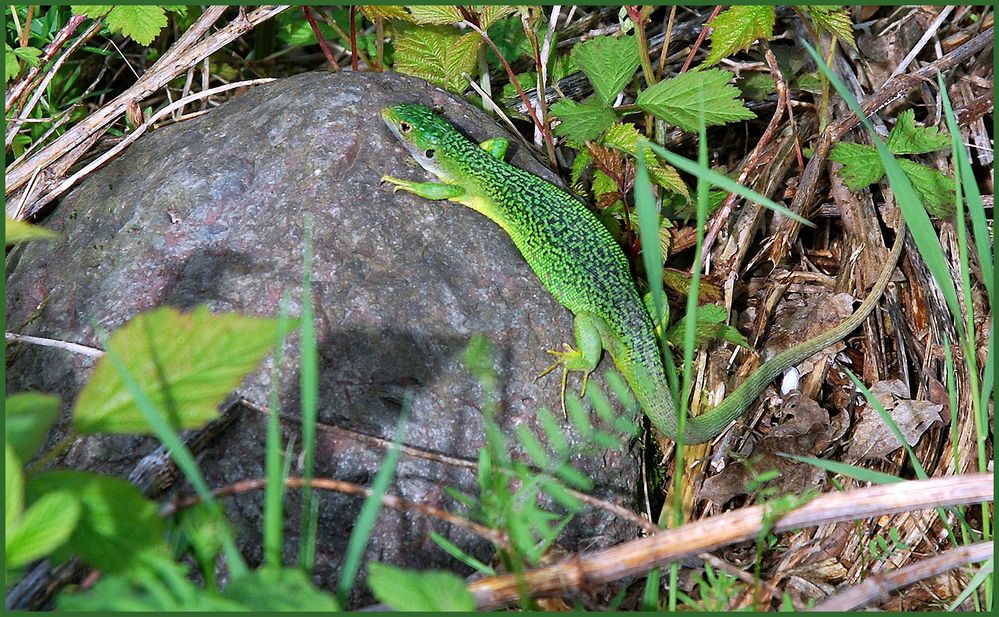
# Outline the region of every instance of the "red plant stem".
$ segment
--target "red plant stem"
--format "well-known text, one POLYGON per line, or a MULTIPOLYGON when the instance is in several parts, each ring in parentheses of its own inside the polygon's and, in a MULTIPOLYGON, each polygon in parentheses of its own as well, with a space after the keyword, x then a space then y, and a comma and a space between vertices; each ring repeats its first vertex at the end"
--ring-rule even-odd
POLYGON ((349 11, 350 27, 351 62, 351 67, 353 71, 358 71, 358 54, 357 47, 356 24, 356 6, 351 6, 349 11))
POLYGON ((717 16, 722 10, 723 6, 720 5, 715 7, 712 13, 702 29, 679 73, 683 73, 687 71, 696 53, 706 36, 709 29, 707 24, 717 16))
POLYGON ((302 6, 303 12, 313 31, 317 41, 323 53, 329 62, 337 72, 342 69, 336 60, 328 44, 320 30, 308 6, 302 6))

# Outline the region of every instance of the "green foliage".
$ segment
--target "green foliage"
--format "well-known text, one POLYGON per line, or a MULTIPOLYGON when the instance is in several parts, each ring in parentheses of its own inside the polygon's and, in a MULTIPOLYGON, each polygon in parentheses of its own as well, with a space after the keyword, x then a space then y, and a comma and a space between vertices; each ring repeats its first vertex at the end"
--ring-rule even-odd
POLYGON ((60 399, 55 396, 32 392, 27 392, 14 395, 6 398, 4 414, 5 420, 5 439, 20 461, 30 461, 43 441, 45 436, 58 414, 60 399))
MULTIPOLYGON (((935 216, 946 217, 953 214, 954 180, 935 169, 901 157, 896 162, 908 178, 925 208, 935 216)), ((831 152, 830 159, 843 165, 840 174, 849 189, 856 191, 881 180, 885 174, 885 168, 877 148, 860 144, 838 143, 831 152)), ((900 114, 889 136, 887 148, 894 155, 927 153, 943 149, 949 144, 949 134, 940 132, 936 127, 916 127, 914 121, 914 112, 910 109, 900 114)))
POLYGON ((715 65, 726 57, 738 51, 746 49, 757 39, 770 40, 773 36, 773 28, 776 18, 775 6, 749 6, 732 6, 715 17, 709 24, 712 28, 711 37, 711 46, 709 54, 701 66, 705 68, 715 65))
POLYGON ((551 113, 561 120, 560 124, 555 128, 555 134, 566 137, 569 142, 580 147, 586 142, 597 138, 615 122, 616 116, 614 112, 603 105, 595 98, 591 98, 581 103, 567 99, 563 99, 552 105, 550 109, 551 113))
POLYGON ((441 25, 448 25, 463 21, 464 19, 457 7, 452 5, 413 5, 407 7, 412 20, 416 23, 422 25, 428 24, 441 25))
POLYGON ((163 521, 158 515, 156 505, 144 497, 138 488, 121 479, 80 471, 50 471, 32 478, 27 485, 27 500, 40 502, 44 495, 59 493, 71 495, 78 499, 81 507, 80 518, 66 546, 71 553, 78 555, 91 566, 109 572, 123 572, 137 566, 143 555, 150 552, 167 551, 163 536, 163 521))
POLYGON ((53 239, 61 237, 56 233, 39 226, 33 225, 24 221, 15 220, 5 215, 5 245, 10 246, 19 242, 36 239, 53 239))
POLYGON ((634 36, 623 36, 619 38, 601 36, 576 45, 572 48, 571 56, 576 65, 584 72, 592 84, 599 100, 605 105, 610 105, 630 81, 640 63, 638 42, 634 36))
POLYGON ((699 594, 699 601, 681 592, 676 592, 682 603, 694 611, 717 612, 727 611, 732 600, 740 591, 741 584, 736 577, 723 571, 715 571, 710 564, 705 563, 703 572, 698 572, 694 578, 699 594))
POLYGON ((394 70, 423 79, 456 93, 462 93, 467 87, 467 79, 463 76, 464 72, 474 79, 477 68, 477 54, 480 43, 480 36, 474 32, 463 34, 450 27, 442 26, 415 26, 401 25, 396 30, 394 70))
POLYGON ((886 539, 883 535, 879 534, 870 540, 865 548, 868 555, 874 560, 880 560, 888 557, 895 553, 910 549, 909 545, 901 540, 900 534, 897 527, 892 527, 888 529, 888 538, 886 539))
POLYGON ((710 69, 704 71, 688 72, 660 82, 641 92, 636 101, 637 106, 644 111, 651 113, 669 123, 689 131, 697 131, 699 100, 703 99, 704 119, 706 126, 718 125, 736 121, 754 118, 755 114, 746 108, 738 98, 739 90, 729 83, 733 74, 720 69, 710 69))
MULTIPOLYGON (((697 307, 695 330, 695 347, 701 347, 718 339, 749 348, 748 341, 737 329, 727 324, 727 314, 723 307, 713 304, 708 304, 697 307)), ((689 314, 684 316, 666 332, 665 338, 668 343, 675 348, 682 348, 684 334, 689 314)))
MULTIPOLYGON (((643 152, 651 180, 660 187, 689 198, 689 189, 674 167, 664 164, 658 159, 650 148, 646 147, 643 152)), ((637 155, 638 141, 642 136, 633 123, 614 123, 604 134, 602 138, 602 144, 629 154, 633 156, 637 155)))
MULTIPOLYGON (((156 407, 168 411, 170 424, 178 429, 199 427, 217 416, 217 406, 261 360, 274 348, 276 324, 274 320, 244 316, 233 313, 212 315, 204 305, 189 313, 180 313, 171 307, 163 307, 138 315, 111 337, 110 346, 125 359, 128 372, 145 387, 145 391, 156 407)), ((93 374, 77 399, 74 409, 74 428, 81 433, 147 433, 152 430, 122 378, 105 355, 98 361, 93 374)))
POLYGON ((853 27, 848 8, 839 6, 818 6, 813 5, 801 7, 805 14, 819 27, 832 34, 852 48, 856 49, 856 44, 853 33, 853 27))
MULTIPOLYGON (((166 13, 164 7, 151 5, 141 6, 73 5, 72 9, 75 14, 88 16, 95 19, 103 17, 111 30, 130 38, 141 45, 148 46, 167 24, 166 13)), ((168 7, 173 11, 178 12, 185 7, 168 7)))
POLYGON ((26 65, 34 67, 39 65, 42 51, 35 47, 29 46, 13 48, 5 42, 5 82, 8 82, 19 74, 22 68, 21 61, 26 65))
POLYGON ((60 547, 68 540, 76 525, 80 514, 80 504, 72 493, 62 491, 55 491, 44 494, 24 512, 17 512, 5 528, 5 567, 9 569, 23 566, 36 559, 47 556, 60 547))
POLYGON ((474 597, 466 590, 463 580, 453 573, 436 571, 420 572, 406 570, 380 563, 371 563, 368 568, 368 584, 377 599, 397 611, 475 611, 474 597))

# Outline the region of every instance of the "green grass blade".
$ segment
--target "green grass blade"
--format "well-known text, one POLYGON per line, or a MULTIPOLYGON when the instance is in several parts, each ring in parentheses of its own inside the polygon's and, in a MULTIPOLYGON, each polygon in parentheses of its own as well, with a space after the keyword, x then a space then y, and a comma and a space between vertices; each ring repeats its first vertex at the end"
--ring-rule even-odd
POLYGON ((304 220, 303 275, 300 333, 300 389, 303 465, 302 513, 301 520, 299 564, 304 571, 311 574, 315 560, 318 507, 311 484, 314 474, 315 446, 317 436, 318 362, 312 299, 312 235, 313 223, 311 215, 306 215, 304 220))
MULTIPOLYGON (((994 559, 988 559, 982 566, 971 580, 966 588, 956 597, 952 603, 947 606, 946 611, 954 611, 991 576, 994 568, 994 559)), ((990 611, 990 606, 985 608, 990 611)))
POLYGON ((660 228, 658 212, 650 178, 644 156, 643 148, 639 147, 637 151, 637 169, 634 187, 635 202, 639 221, 639 234, 641 241, 643 262, 653 299, 653 303, 656 311, 655 318, 656 323, 661 323, 665 296, 663 288, 663 260, 659 238, 660 228))
POLYGON ((654 143, 640 138, 639 143, 639 153, 644 146, 651 147, 655 152, 673 166, 724 190, 737 194, 744 199, 758 204, 779 213, 788 218, 792 219, 805 226, 814 227, 815 225, 800 215, 779 204, 757 192, 741 185, 729 178, 704 166, 672 152, 654 143))
POLYGON ((282 300, 278 324, 277 343, 271 378, 265 457, 265 471, 267 482, 265 491, 263 540, 265 565, 277 568, 282 565, 281 554, 283 539, 283 500, 285 489, 282 474, 282 464, 279 393, 280 371, 283 361, 284 342, 290 325, 288 313, 288 299, 286 295, 282 300))
POLYGON ((402 410, 392 444, 372 482, 371 493, 365 500, 348 542, 345 559, 337 589, 337 596, 341 603, 345 603, 348 594, 356 579, 366 547, 382 506, 382 499, 388 489, 400 455, 400 446, 404 438, 412 403, 412 395, 407 390, 403 403, 402 410))
POLYGON ((808 464, 826 471, 843 475, 862 482, 869 482, 875 484, 890 484, 904 481, 903 479, 892 475, 838 461, 829 460, 806 456, 778 453, 781 457, 808 464))

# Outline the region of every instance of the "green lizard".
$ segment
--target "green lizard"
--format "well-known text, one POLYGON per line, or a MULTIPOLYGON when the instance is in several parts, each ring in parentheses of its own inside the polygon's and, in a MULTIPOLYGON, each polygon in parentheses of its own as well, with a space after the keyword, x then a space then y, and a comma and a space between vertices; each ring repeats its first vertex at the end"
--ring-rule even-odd
MULTIPOLYGON (((395 185, 394 190, 403 190, 431 200, 447 200, 463 204, 487 216, 505 230, 549 292, 574 315, 574 331, 577 348, 566 345, 567 351, 550 351, 563 369, 563 396, 566 373, 571 370, 583 372, 583 389, 589 374, 596 368, 604 349, 610 354, 654 428, 676 441, 679 429, 676 407, 669 389, 652 319, 638 293, 624 253, 603 224, 578 199, 549 182, 503 161, 509 142, 499 137, 475 145, 435 112, 420 105, 398 105, 381 110, 385 123, 418 162, 440 182, 416 182, 385 176, 381 180, 395 185)), ((719 405, 703 415, 686 419, 684 443, 703 443, 722 433, 731 422, 740 416, 775 377, 855 330, 872 311, 888 283, 902 249, 904 230, 900 230, 887 264, 869 294, 855 313, 834 328, 783 352, 762 365, 719 405)))

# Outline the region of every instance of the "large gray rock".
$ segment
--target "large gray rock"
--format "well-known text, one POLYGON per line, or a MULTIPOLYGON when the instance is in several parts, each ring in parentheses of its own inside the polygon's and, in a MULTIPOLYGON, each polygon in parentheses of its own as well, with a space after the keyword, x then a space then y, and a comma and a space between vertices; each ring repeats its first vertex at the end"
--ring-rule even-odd
MULTIPOLYGON (((426 180, 381 122, 378 112, 385 105, 408 101, 443 107, 446 116, 477 140, 506 133, 479 110, 423 82, 395 74, 309 73, 258 87, 202 117, 151 133, 65 198, 44 226, 64 235, 58 242, 36 242, 15 249, 6 300, 8 330, 98 346, 91 321, 113 331, 139 312, 166 304, 186 309, 205 303, 213 310, 276 316, 282 294, 291 294, 294 313, 301 304, 303 217, 314 217, 314 293, 321 380, 317 475, 369 484, 386 451, 362 436, 392 439, 406 388, 415 393, 405 444, 428 453, 475 461, 483 441, 480 385, 461 365, 460 355, 474 333, 486 334, 496 346, 502 400, 498 419, 510 437, 519 423, 538 431, 535 411, 542 406, 558 410, 558 376, 534 380, 551 359, 544 351, 571 339, 571 316, 546 293, 504 233, 486 218, 455 204, 429 202, 379 185, 382 174, 426 180)), ((424 515, 384 510, 365 557, 407 566, 463 569, 430 540, 430 531, 442 532, 484 560, 491 550, 483 540, 424 515)), ((30 389, 61 394, 67 409, 91 371, 92 360, 53 349, 28 346, 9 351, 8 393, 30 389)), ((212 487, 263 476, 264 416, 244 415, 200 461, 212 487)), ((390 492, 411 501, 456 509, 442 489, 448 485, 475 495, 473 472, 443 458, 402 455, 390 492)), ((625 507, 634 506, 639 464, 637 448, 627 442, 619 449, 576 458, 573 463, 595 481, 594 495, 625 507)), ((321 497, 317 582, 333 589, 348 537, 361 504, 357 498, 324 492, 321 497)), ((64 464, 123 475, 156 444, 146 437, 86 439, 71 450, 64 464)), ((597 548, 635 536, 635 527, 592 507, 577 517, 561 539, 564 549, 597 548)), ((226 501, 249 560, 259 560, 263 494, 251 493, 226 501)), ((291 341, 281 386, 283 413, 298 413, 297 340, 291 341)), ((270 366, 264 366, 238 392, 266 407, 270 366)), ((298 493, 292 490, 287 501, 288 561, 293 561, 298 529, 298 493)), ((552 176, 511 138, 512 162, 541 175, 552 176)), ((285 438, 301 443, 298 424, 284 422, 285 438)))

